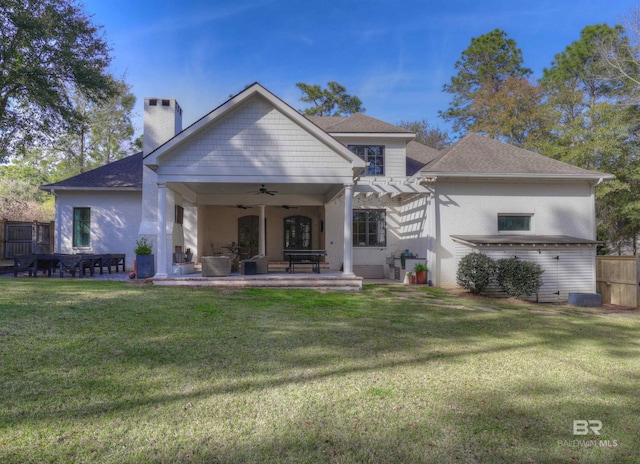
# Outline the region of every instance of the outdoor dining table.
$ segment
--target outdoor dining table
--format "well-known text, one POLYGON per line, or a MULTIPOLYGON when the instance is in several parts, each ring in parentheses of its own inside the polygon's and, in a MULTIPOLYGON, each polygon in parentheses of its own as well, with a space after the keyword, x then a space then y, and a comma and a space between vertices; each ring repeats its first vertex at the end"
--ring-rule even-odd
POLYGON ((312 271, 320 275, 320 266, 321 258, 327 255, 326 250, 311 250, 289 249, 285 249, 283 253, 284 258, 289 260, 289 267, 287 268, 287 272, 293 274, 295 273, 295 264, 312 264, 312 271))

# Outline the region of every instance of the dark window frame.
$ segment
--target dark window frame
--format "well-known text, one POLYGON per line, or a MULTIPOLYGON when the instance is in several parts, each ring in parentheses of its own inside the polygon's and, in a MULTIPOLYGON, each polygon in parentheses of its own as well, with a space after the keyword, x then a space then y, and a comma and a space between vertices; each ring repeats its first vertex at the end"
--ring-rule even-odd
POLYGON ((362 176, 385 176, 385 145, 348 145, 348 149, 364 160, 368 164, 362 176))
POLYGON ((175 205, 175 223, 177 224, 181 224, 181 226, 184 222, 184 209, 183 207, 179 205, 175 205))
POLYGON ((387 246, 387 234, 386 209, 353 209, 352 243, 353 247, 376 247, 378 248, 387 246))
POLYGON ((85 248, 91 246, 91 207, 73 207, 73 221, 72 246, 75 248, 85 248))
POLYGON ((312 249, 312 230, 313 222, 311 217, 300 215, 294 215, 283 218, 283 243, 284 249, 312 249))
POLYGON ((533 214, 522 214, 512 213, 510 214, 507 213, 503 214, 498 214, 497 221, 497 228, 498 232, 532 232, 532 220, 533 214))

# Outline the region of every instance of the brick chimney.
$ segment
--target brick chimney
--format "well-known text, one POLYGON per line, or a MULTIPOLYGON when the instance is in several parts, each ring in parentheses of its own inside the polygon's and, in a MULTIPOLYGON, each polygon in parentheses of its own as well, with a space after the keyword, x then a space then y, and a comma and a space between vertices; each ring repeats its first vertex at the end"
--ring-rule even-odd
POLYGON ((175 99, 145 98, 144 103, 144 131, 143 152, 145 156, 176 135, 182 130, 182 110, 175 99))

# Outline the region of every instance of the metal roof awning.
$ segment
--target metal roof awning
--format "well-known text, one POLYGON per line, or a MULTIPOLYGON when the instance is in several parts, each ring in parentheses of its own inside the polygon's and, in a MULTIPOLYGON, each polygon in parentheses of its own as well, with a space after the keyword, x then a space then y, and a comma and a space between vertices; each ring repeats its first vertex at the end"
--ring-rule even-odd
POLYGON ((571 245, 597 245, 602 243, 598 241, 563 235, 540 235, 501 234, 497 235, 451 235, 451 238, 455 241, 474 246, 486 246, 517 245, 526 246, 571 245))

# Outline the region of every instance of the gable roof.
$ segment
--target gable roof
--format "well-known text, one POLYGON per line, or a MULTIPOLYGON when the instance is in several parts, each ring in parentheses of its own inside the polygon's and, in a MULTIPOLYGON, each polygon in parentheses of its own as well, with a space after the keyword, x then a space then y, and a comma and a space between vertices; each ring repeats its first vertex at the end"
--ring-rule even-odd
POLYGON ((406 146, 406 176, 412 176, 419 172, 426 164, 432 161, 440 155, 440 151, 431 147, 415 141, 409 141, 406 146))
POLYGON ((306 116, 309 120, 328 133, 384 133, 407 134, 415 135, 412 132, 405 129, 360 113, 354 113, 353 115, 347 116, 306 116))
POLYGON ((537 178, 608 179, 616 177, 610 174, 586 170, 530 151, 473 133, 467 135, 455 144, 442 151, 439 156, 428 163, 420 172, 426 175, 448 177, 491 177, 496 178, 503 177, 520 178, 524 177, 537 178))
POLYGON ((158 159, 196 133, 228 114, 236 108, 240 107, 251 98, 258 96, 266 100, 284 115, 306 130, 344 159, 351 163, 354 172, 360 173, 365 167, 365 162, 344 145, 310 121, 296 110, 260 84, 255 82, 210 112, 154 150, 150 153, 144 155, 144 163, 152 168, 158 165, 158 159))
POLYGON ((83 173, 58 182, 40 186, 40 189, 49 191, 60 190, 142 190, 142 167, 142 151, 135 154, 83 173))

